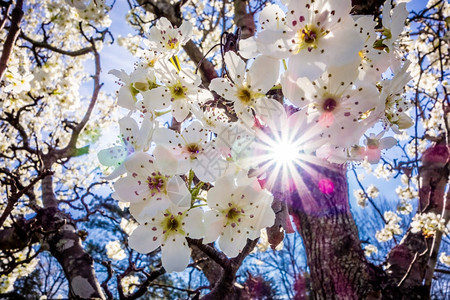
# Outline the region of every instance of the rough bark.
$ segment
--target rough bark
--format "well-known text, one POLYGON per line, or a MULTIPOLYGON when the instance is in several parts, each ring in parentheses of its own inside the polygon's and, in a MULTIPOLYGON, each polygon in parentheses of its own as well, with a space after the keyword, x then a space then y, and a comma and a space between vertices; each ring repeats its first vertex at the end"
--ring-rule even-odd
MULTIPOLYGON (((298 185, 305 187, 294 192, 284 194, 304 243, 310 272, 313 292, 316 299, 404 299, 428 299, 431 282, 423 284, 427 274, 434 273, 435 263, 441 235, 426 238, 420 233, 408 232, 399 245, 393 248, 389 254, 386 262, 388 267, 385 271, 367 261, 361 248, 356 225, 350 211, 348 199, 348 191, 345 166, 328 165, 324 166, 313 165, 308 171, 302 171, 302 182, 298 185)), ((420 213, 432 212, 443 214, 447 222, 450 209, 449 201, 445 197, 445 190, 449 174, 448 156, 450 152, 446 145, 437 145, 430 148, 422 157, 422 166, 420 170, 420 213)))
POLYGON ((304 173, 302 177, 304 186, 309 187, 297 192, 290 193, 287 200, 291 207, 291 211, 299 231, 303 238, 311 277, 312 288, 316 299, 363 299, 369 296, 379 295, 381 289, 380 283, 377 279, 384 276, 382 270, 368 263, 361 248, 356 225, 350 211, 348 200, 348 190, 345 172, 345 166, 329 165, 327 166, 311 166, 314 173, 304 173))
POLYGON ((69 297, 72 299, 105 299, 103 293, 95 275, 92 257, 86 253, 81 244, 80 238, 77 234, 75 225, 70 222, 71 218, 56 207, 50 207, 39 210, 37 217, 38 223, 43 231, 41 244, 48 246, 48 250, 58 261, 62 267, 69 284, 69 297))
MULTIPOLYGON (((429 295, 431 287, 431 281, 435 266, 442 236, 441 232, 427 238, 420 233, 413 233, 409 230, 401 242, 401 243, 392 249, 387 260, 389 266, 388 270, 391 279, 401 287, 404 293, 409 294, 417 299, 426 299, 429 295), (424 285, 421 283, 426 280, 424 285)), ((419 204, 418 213, 427 213, 431 212, 442 215, 447 223, 449 219, 450 205, 448 197, 445 193, 449 175, 449 162, 450 153, 449 148, 442 140, 435 145, 429 148, 423 155, 421 160, 422 164, 420 168, 420 177, 419 204)))
POLYGON ((243 0, 234 0, 234 12, 235 10, 234 18, 234 22, 239 29, 240 27, 241 33, 241 38, 246 39, 254 35, 256 31, 256 28, 253 14, 247 11, 247 1, 243 0))

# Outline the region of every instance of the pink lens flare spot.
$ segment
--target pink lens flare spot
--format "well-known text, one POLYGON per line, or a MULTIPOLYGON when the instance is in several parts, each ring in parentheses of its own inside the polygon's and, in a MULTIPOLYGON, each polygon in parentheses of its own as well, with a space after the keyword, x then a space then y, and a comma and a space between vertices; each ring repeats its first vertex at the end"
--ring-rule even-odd
POLYGON ((334 122, 335 118, 332 112, 323 112, 319 118, 319 124, 323 127, 327 127, 331 126, 334 122))
POLYGON ((334 183, 333 181, 327 178, 323 178, 325 179, 321 179, 318 183, 318 187, 321 192, 325 194, 329 195, 334 192, 334 187, 335 189, 334 183))

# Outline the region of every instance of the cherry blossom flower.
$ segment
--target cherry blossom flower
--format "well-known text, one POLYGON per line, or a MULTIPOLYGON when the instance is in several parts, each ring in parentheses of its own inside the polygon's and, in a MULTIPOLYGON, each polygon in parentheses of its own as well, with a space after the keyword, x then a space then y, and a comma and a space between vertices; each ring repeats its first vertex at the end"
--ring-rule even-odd
POLYGON ((381 150, 385 149, 389 149, 393 147, 393 146, 397 144, 397 140, 393 137, 383 137, 385 130, 376 135, 372 133, 368 137, 367 135, 365 141, 366 147, 362 154, 363 158, 367 158, 368 162, 372 164, 377 164, 381 157, 381 150))
POLYGON ((29 91, 31 88, 30 82, 34 79, 34 75, 30 73, 25 72, 24 74, 21 74, 18 69, 19 68, 14 67, 10 67, 7 71, 5 75, 5 78, 8 83, 3 89, 4 94, 5 93, 15 93, 17 94, 23 92, 29 91))
POLYGON ((65 0, 65 2, 71 6, 72 6, 80 10, 82 10, 86 9, 89 4, 91 0, 65 0))
POLYGON ((275 84, 279 76, 279 64, 278 60, 265 56, 258 56, 248 70, 246 69, 245 62, 240 58, 234 52, 230 51, 225 54, 225 62, 228 69, 229 80, 222 78, 216 78, 211 81, 210 89, 214 91, 220 96, 233 102, 233 107, 239 119, 251 127, 253 124, 253 118, 252 109, 257 109, 257 107, 263 105, 265 95, 275 84), (265 72, 269 69, 272 72, 265 72))
POLYGON ((105 247, 107 251, 106 255, 107 253, 108 258, 115 260, 121 260, 125 258, 126 256, 125 252, 124 251, 121 247, 120 243, 117 239, 116 241, 109 241, 105 247))
POLYGON ((264 43, 266 47, 258 47, 264 55, 272 55, 278 58, 289 58, 288 71, 289 75, 295 79, 306 75, 311 79, 315 79, 331 64, 337 65, 346 64, 358 61, 358 52, 361 48, 364 41, 357 33, 354 26, 354 22, 350 15, 351 4, 349 0, 334 1, 324 0, 316 1, 290 1, 287 7, 288 12, 285 17, 273 6, 269 9, 273 12, 265 14, 273 17, 268 19, 271 25, 266 29, 259 32, 256 41, 264 43), (279 22, 280 18, 285 24, 279 22), (341 47, 335 45, 346 45, 341 47))
POLYGON ((436 214, 432 212, 428 213, 420 214, 416 214, 413 218, 411 225, 411 232, 416 233, 421 232, 424 236, 429 237, 434 236, 438 230, 442 232, 445 231, 446 222, 444 218, 442 218, 440 214, 436 214))
POLYGON ((137 100, 136 96, 141 92, 144 92, 152 89, 158 87, 158 85, 156 82, 156 77, 152 69, 140 67, 135 70, 129 75, 123 70, 118 70, 114 69, 109 71, 108 73, 113 75, 120 79, 124 83, 117 93, 118 101, 118 105, 127 109, 132 110, 136 109, 135 105, 137 100))
POLYGON ((271 207, 273 196, 265 190, 261 188, 256 178, 248 178, 245 172, 241 172, 236 176, 229 176, 223 177, 217 180, 214 187, 208 191, 207 198, 208 205, 212 210, 205 212, 205 228, 207 229, 204 243, 214 242, 219 236, 219 245, 222 251, 227 255, 231 257, 236 257, 244 247, 248 238, 255 239, 259 237, 261 229, 273 225, 275 219, 275 215, 271 207))
POLYGON ((161 64, 161 68, 158 69, 158 77, 164 85, 142 93, 144 99, 136 104, 137 108, 144 112, 151 112, 157 110, 164 110, 170 107, 173 116, 177 121, 182 122, 188 115, 191 109, 192 103, 201 103, 205 102, 209 99, 213 99, 212 95, 208 90, 200 88, 201 80, 200 76, 195 74, 189 69, 176 70, 173 66, 165 64, 161 64))
POLYGON ((184 174, 192 169, 200 181, 209 182, 213 181, 225 171, 227 162, 221 158, 220 152, 216 151, 215 146, 215 139, 211 140, 211 132, 203 127, 199 121, 194 121, 179 134, 167 128, 160 128, 155 131, 154 136, 154 141, 157 145, 154 151, 155 158, 164 170, 170 170, 177 174, 184 174))
POLYGON ((391 0, 386 0, 383 5, 383 14, 382 18, 383 32, 383 37, 382 44, 387 47, 387 51, 393 50, 393 45, 402 31, 404 27, 405 21, 408 15, 408 11, 406 9, 406 2, 399 3, 392 9, 391 0))
MULTIPOLYGON (((264 38, 260 38, 253 36, 239 42, 239 54, 243 57, 248 59, 256 57, 260 53, 267 56, 271 56, 278 59, 287 57, 286 51, 284 49, 274 48, 272 43, 268 43, 264 38)), ((274 4, 268 4, 261 12, 259 16, 259 23, 261 26, 261 30, 269 30, 272 32, 278 33, 289 29, 286 24, 286 19, 285 14, 279 6, 274 4)))
POLYGON ((181 272, 186 268, 189 262, 191 252, 186 240, 186 237, 198 239, 204 237, 203 210, 199 207, 190 209, 190 201, 180 201, 177 205, 172 203, 166 210, 159 212, 152 217, 142 221, 140 225, 135 229, 129 238, 129 243, 130 247, 141 253, 148 253, 156 249, 161 245, 161 254, 162 264, 167 272, 181 272))
POLYGON ((148 150, 153 132, 156 125, 154 121, 151 121, 146 115, 143 119, 140 130, 136 121, 130 117, 125 117, 119 120, 122 145, 115 146, 105 149, 99 151, 98 156, 99 161, 102 165, 114 167, 115 168, 111 174, 105 177, 106 180, 110 180, 115 178, 126 172, 124 163, 133 153, 141 151, 145 152, 148 150))
POLYGON ((439 257, 439 261, 444 264, 448 267, 450 267, 450 255, 446 255, 446 253, 444 252, 442 252, 439 257))
POLYGON ((390 65, 391 57, 392 55, 374 46, 377 40, 377 34, 375 30, 376 23, 371 16, 359 16, 355 21, 356 28, 358 33, 365 42, 362 48, 358 53, 361 59, 359 69, 360 70, 359 79, 364 81, 377 82, 381 80, 381 74, 387 70, 390 65))
POLYGON ((153 215, 159 211, 166 209, 170 206, 170 201, 177 203, 186 199, 190 199, 190 194, 183 180, 178 176, 169 175, 165 169, 162 173, 155 164, 154 158, 149 153, 139 152, 134 155, 124 163, 127 170, 127 176, 119 179, 114 184, 114 188, 118 197, 121 201, 130 202, 130 210, 134 217, 139 221, 153 215))
POLYGON ((313 124, 316 123, 322 128, 320 137, 332 145, 344 147, 349 147, 358 142, 361 136, 377 119, 370 112, 374 110, 379 104, 379 97, 378 92, 375 86, 362 82, 356 80, 357 73, 351 65, 347 65, 346 67, 342 66, 338 68, 329 68, 319 79, 312 81, 305 77, 296 80, 297 88, 286 91, 286 96, 291 100, 292 91, 296 92, 295 96, 292 96, 308 105, 308 122, 313 124))
POLYGON ((156 25, 151 28, 148 36, 149 42, 149 47, 154 50, 164 53, 166 53, 171 56, 176 55, 179 51, 181 46, 185 45, 187 41, 189 41, 191 37, 192 31, 192 26, 190 22, 184 21, 179 28, 173 26, 167 18, 161 17, 156 23, 156 25))
POLYGON ((413 105, 404 98, 405 87, 412 78, 407 70, 410 64, 409 63, 405 63, 392 78, 383 80, 380 84, 381 90, 381 94, 380 96, 382 105, 378 106, 374 113, 376 115, 381 119, 385 127, 390 127, 395 132, 399 134, 401 130, 409 128, 413 125, 413 121, 409 115, 408 117, 407 110, 413 105))
POLYGON ((378 252, 378 248, 376 246, 369 244, 364 247, 365 252, 365 256, 369 257, 373 254, 377 254, 378 252))

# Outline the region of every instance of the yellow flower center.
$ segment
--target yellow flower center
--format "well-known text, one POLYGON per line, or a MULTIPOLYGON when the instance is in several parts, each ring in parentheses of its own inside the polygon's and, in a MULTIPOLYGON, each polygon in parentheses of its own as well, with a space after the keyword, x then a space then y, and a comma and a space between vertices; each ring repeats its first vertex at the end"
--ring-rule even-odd
POLYGON ((177 38, 169 38, 168 42, 167 43, 167 47, 170 49, 174 49, 178 48, 179 44, 179 42, 177 38))
POLYGON ((247 87, 243 87, 239 88, 237 93, 236 95, 238 98, 244 105, 249 106, 251 103, 254 97, 254 96, 251 90, 247 87))
POLYGON ((185 99, 185 95, 188 90, 186 87, 185 87, 178 81, 177 83, 170 87, 169 88, 171 93, 172 99, 173 100, 185 99))

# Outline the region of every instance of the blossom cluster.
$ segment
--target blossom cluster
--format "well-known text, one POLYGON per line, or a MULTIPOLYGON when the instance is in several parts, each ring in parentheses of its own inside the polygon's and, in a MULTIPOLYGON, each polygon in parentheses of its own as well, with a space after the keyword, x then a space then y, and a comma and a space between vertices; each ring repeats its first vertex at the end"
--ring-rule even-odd
POLYGON ((381 242, 386 242, 390 240, 395 236, 393 235, 398 235, 402 233, 403 231, 400 227, 399 223, 401 222, 401 218, 395 213, 391 211, 386 211, 384 214, 384 219, 386 223, 384 228, 382 230, 378 231, 377 231, 375 236, 378 241, 381 242))
POLYGON ((445 225, 445 219, 441 217, 441 215, 430 212, 423 214, 416 214, 413 218, 411 225, 411 232, 416 233, 421 232, 424 236, 429 237, 434 236, 438 230, 442 232, 446 230, 445 225))
POLYGON ((35 267, 39 262, 39 258, 34 258, 35 252, 33 249, 29 250, 25 249, 14 253, 11 257, 5 258, 7 257, 1 257, 1 266, 0 271, 5 271, 12 262, 18 265, 8 274, 2 274, 0 277, 0 293, 6 293, 10 292, 14 290, 14 284, 18 278, 27 276, 34 271, 35 267))
MULTIPOLYGON (((413 120, 406 114, 407 104, 402 95, 404 83, 410 80, 407 63, 401 65, 395 40, 402 31, 407 13, 404 2, 391 9, 390 0, 385 3, 383 18, 383 33, 377 30, 371 16, 351 16, 351 0, 297 1, 282 1, 287 8, 286 13, 279 5, 267 5, 259 15, 261 30, 253 37, 239 42, 239 52, 228 50, 224 53, 225 77, 212 79, 208 89, 203 86, 201 77, 180 61, 178 54, 191 37, 192 25, 185 20, 178 28, 162 17, 150 29, 143 42, 146 48, 133 71, 115 70, 109 71, 121 81, 117 104, 129 113, 119 121, 121 143, 98 153, 100 163, 113 169, 106 179, 116 179, 114 197, 121 202, 130 202, 129 210, 139 224, 129 238, 129 246, 143 254, 161 247, 162 262, 167 271, 182 271, 188 265, 190 256, 189 239, 203 239, 204 243, 216 242, 225 255, 232 257, 239 255, 248 240, 259 238, 261 229, 274 224, 275 214, 271 207, 274 188, 291 188, 295 170, 312 156, 335 163, 344 163, 350 160, 363 160, 377 164, 383 149, 391 148, 397 141, 392 137, 382 137, 391 129, 397 133, 411 125, 413 120), (285 101, 280 102, 268 95, 281 89, 285 101), (384 129, 378 133, 364 133, 380 123, 384 129), (387 70, 392 76, 384 76, 387 70), (365 135, 365 143, 359 144, 365 135), (169 127, 168 118, 173 120, 169 127)), ((389 223, 395 227, 395 220, 389 223)))

